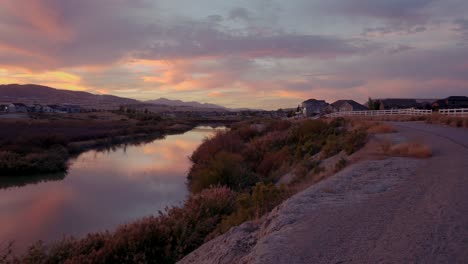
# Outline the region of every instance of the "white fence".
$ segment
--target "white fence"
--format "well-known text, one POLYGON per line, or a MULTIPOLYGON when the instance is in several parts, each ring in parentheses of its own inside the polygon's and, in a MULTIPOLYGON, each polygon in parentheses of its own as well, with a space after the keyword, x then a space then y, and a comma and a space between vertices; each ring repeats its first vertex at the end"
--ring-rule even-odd
POLYGON ((350 111, 336 112, 329 114, 325 115, 325 117, 331 117, 352 116, 375 116, 396 115, 428 115, 432 114, 432 110, 407 109, 393 109, 389 110, 379 110, 357 111, 350 111))
POLYGON ((458 116, 463 115, 468 115, 468 108, 461 108, 457 109, 440 109, 439 112, 440 114, 445 115, 454 115, 458 116))
POLYGON ((378 110, 360 111, 350 111, 336 112, 329 114, 325 115, 325 117, 332 117, 353 116, 375 116, 398 115, 417 115, 415 116, 424 115, 430 115, 434 113, 438 113, 443 115, 462 116, 468 116, 468 108, 459 108, 457 109, 441 109, 437 112, 438 111, 434 112, 431 110, 407 109, 378 110))

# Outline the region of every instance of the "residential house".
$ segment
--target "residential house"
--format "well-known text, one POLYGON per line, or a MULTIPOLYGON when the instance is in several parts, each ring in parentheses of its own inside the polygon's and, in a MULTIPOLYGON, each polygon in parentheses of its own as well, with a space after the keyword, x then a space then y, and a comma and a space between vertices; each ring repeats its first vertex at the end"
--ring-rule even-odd
POLYGON ((81 107, 79 105, 67 104, 63 104, 62 106, 63 110, 67 113, 80 113, 81 111, 81 107))
POLYGON ((301 106, 303 110, 303 114, 308 117, 323 113, 329 104, 327 103, 323 100, 310 99, 303 102, 302 102, 301 106))
POLYGON ((438 109, 443 108, 468 108, 468 97, 466 96, 451 96, 444 99, 441 99, 434 102, 432 104, 433 107, 438 109))
POLYGON ((38 113, 43 112, 43 106, 39 104, 33 104, 33 105, 28 107, 29 112, 34 112, 38 113))
POLYGON ((335 102, 331 104, 330 103, 329 109, 333 112, 356 111, 365 111, 369 109, 363 105, 360 104, 353 100, 339 100, 335 102))
POLYGON ((6 104, 0 104, 0 112, 7 112, 8 110, 8 105, 6 104))
POLYGON ((24 113, 28 112, 28 109, 26 105, 22 103, 12 103, 8 105, 8 112, 24 113))
POLYGON ((380 110, 395 109, 399 109, 418 108, 420 105, 417 101, 416 99, 404 99, 392 98, 390 99, 379 99, 380 105, 380 110))
POLYGON ((51 111, 53 113, 66 113, 66 111, 62 106, 58 105, 49 105, 47 106, 51 111))
POLYGON ((50 106, 46 105, 45 105, 43 106, 42 107, 42 112, 47 113, 52 113, 53 111, 53 110, 50 106))

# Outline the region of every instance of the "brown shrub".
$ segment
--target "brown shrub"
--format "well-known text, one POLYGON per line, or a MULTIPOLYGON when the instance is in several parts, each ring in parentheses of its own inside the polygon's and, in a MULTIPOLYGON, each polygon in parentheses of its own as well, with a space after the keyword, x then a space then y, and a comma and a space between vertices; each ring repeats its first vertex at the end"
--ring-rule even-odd
POLYGON ((376 134, 391 133, 397 132, 397 130, 393 127, 387 124, 378 123, 374 125, 367 129, 368 133, 372 134, 376 134))
POLYGON ((49 245, 39 242, 30 247, 23 256, 14 256, 8 246, 5 253, 0 252, 0 260, 4 263, 105 263, 174 263, 204 243, 207 236, 211 234, 224 217, 232 213, 234 209, 235 194, 226 187, 216 187, 202 191, 199 195, 191 196, 181 208, 166 209, 166 212, 159 215, 145 218, 134 223, 121 226, 113 233, 105 232, 90 234, 83 239, 66 238, 49 245))
POLYGON ((413 157, 418 158, 427 158, 431 156, 432 156, 432 151, 430 147, 426 145, 420 143, 410 142, 405 142, 407 143, 403 143, 397 144, 389 148, 388 154, 395 156, 413 157))
POLYGON ((210 138, 206 138, 200 146, 193 153, 190 158, 193 163, 204 163, 208 162, 220 151, 237 153, 241 151, 244 144, 242 140, 238 134, 228 131, 219 131, 215 136, 210 138))

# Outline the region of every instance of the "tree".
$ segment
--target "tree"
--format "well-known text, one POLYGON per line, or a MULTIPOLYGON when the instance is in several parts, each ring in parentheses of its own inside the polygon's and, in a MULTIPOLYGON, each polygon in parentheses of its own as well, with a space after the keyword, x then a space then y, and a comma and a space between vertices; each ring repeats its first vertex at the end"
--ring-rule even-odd
POLYGON ((379 110, 380 108, 380 101, 378 100, 373 100, 373 99, 369 97, 367 104, 370 111, 371 110, 379 110))

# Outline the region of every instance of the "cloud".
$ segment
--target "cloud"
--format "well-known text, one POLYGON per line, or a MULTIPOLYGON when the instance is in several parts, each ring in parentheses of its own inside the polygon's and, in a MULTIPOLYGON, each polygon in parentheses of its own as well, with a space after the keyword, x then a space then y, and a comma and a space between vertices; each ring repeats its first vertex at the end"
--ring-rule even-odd
POLYGON ((16 1, 0 1, 0 8, 4 8, 4 12, 0 18, 0 33, 2 37, 0 41, 2 45, 10 46, 36 54, 47 57, 47 59, 37 63, 34 57, 23 54, 17 54, 21 58, 8 57, 0 50, 3 65, 8 64, 37 69, 46 69, 82 65, 105 64, 117 61, 133 50, 144 44, 149 35, 154 35, 151 18, 145 21, 145 16, 139 17, 140 13, 144 11, 150 3, 146 1, 127 1, 121 0, 113 1, 109 0, 99 1, 86 0, 78 1, 43 0, 33 0, 26 4, 16 1))
POLYGON ((412 1, 404 0, 350 0, 344 1, 332 0, 323 5, 324 7, 331 12, 339 12, 349 16, 372 17, 381 19, 396 20, 417 21, 426 18, 426 14, 423 11, 430 5, 439 0, 410 0, 412 1))
POLYGON ((252 15, 248 9, 240 7, 238 7, 233 9, 229 12, 228 19, 234 20, 238 19, 247 21, 251 20, 252 16, 251 18, 252 15))
POLYGON ((240 31, 231 31, 228 29, 221 29, 214 24, 201 22, 189 21, 191 22, 181 23, 165 29, 161 37, 143 52, 138 52, 137 57, 162 60, 167 59, 178 59, 235 56, 250 58, 274 57, 275 58, 294 57, 313 56, 320 59, 335 58, 339 56, 347 56, 369 52, 379 47, 375 43, 365 42, 359 39, 347 39, 331 36, 298 34, 282 32, 260 34, 252 32, 248 30, 240 31))

